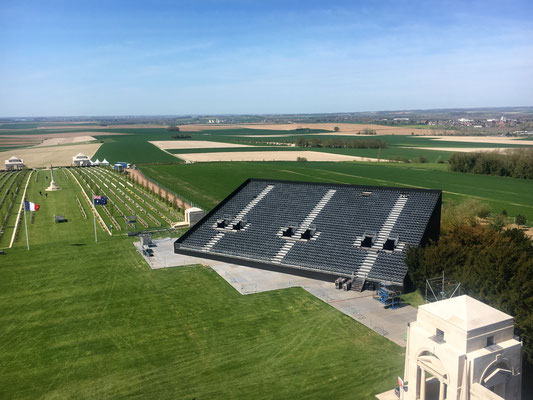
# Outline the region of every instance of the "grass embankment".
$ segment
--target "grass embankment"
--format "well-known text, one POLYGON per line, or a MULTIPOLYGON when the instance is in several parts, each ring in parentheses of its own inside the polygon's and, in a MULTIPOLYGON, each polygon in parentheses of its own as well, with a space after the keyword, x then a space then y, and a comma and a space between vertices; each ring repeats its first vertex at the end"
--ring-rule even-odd
POLYGON ((33 224, 29 224, 30 252, 26 250, 25 243, 19 243, 3 257, 0 267, 0 398, 152 398, 165 399, 188 398, 370 398, 374 394, 391 388, 403 367, 403 349, 298 288, 245 296, 240 295, 213 271, 204 267, 173 268, 155 271, 149 270, 126 236, 108 236, 98 227, 99 242, 95 244, 92 219, 84 220, 75 200, 80 191, 72 180, 58 172, 55 177, 62 190, 42 198, 39 194, 49 182, 42 176, 30 184, 28 198, 41 204, 33 224), (70 220, 62 224, 53 224, 53 214, 62 213, 70 220))
POLYGON ((415 291, 407 293, 401 295, 401 298, 402 302, 410 305, 414 307, 417 307, 421 305, 426 304, 424 297, 422 295, 419 291, 415 290, 415 291))
POLYGON ((341 163, 321 162, 227 162, 223 163, 201 163, 182 165, 144 165, 142 171, 152 178, 208 210, 212 208, 235 189, 246 179, 251 177, 260 178, 311 181, 384 186, 402 186, 437 189, 443 190, 444 201, 462 202, 470 197, 489 204, 493 212, 500 212, 504 209, 511 215, 521 214, 526 216, 529 221, 533 220, 533 186, 530 181, 511 178, 458 173, 447 171, 445 165, 437 164, 341 163))

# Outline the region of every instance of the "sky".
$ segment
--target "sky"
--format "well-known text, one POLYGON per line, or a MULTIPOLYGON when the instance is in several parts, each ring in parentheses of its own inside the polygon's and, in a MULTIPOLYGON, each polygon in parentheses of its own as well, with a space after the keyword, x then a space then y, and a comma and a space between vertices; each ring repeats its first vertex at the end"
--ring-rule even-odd
POLYGON ((533 1, 388 1, 302 1, 284 0, 98 1, 12 1, 0 0, 0 117, 44 116, 317 113, 471 107, 533 106, 533 1))

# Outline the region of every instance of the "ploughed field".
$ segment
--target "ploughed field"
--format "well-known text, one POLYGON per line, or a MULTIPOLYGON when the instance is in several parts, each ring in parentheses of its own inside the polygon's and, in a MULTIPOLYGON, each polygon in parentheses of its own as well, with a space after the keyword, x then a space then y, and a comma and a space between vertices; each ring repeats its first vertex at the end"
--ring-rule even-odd
POLYGON ((341 183, 380 186, 403 186, 443 190, 443 201, 460 202, 468 198, 474 198, 489 204, 494 212, 501 212, 504 208, 510 215, 523 214, 529 220, 533 220, 533 186, 530 180, 452 172, 446 170, 446 164, 363 163, 293 162, 226 162, 224 163, 201 163, 181 165, 146 165, 141 168, 144 173, 171 189, 209 210, 234 190, 246 179, 251 177, 258 178, 341 183))
POLYGON ((94 227, 90 208, 86 202, 77 203, 92 186, 90 177, 102 187, 119 187, 133 199, 137 199, 102 169, 53 170, 56 183, 64 189, 43 195, 49 183, 49 171, 38 170, 30 179, 27 198, 42 206, 27 223, 31 250, 26 251, 25 232, 21 231, 20 239, 0 258, 0 398, 152 398, 165 399, 188 398, 369 398, 392 387, 403 370, 403 349, 302 290, 294 288, 244 296, 237 292, 211 269, 200 266, 151 270, 132 245, 132 240, 122 232, 111 236, 97 225, 98 243, 94 242, 94 227), (65 215, 69 222, 57 224, 53 222, 53 215, 65 215))

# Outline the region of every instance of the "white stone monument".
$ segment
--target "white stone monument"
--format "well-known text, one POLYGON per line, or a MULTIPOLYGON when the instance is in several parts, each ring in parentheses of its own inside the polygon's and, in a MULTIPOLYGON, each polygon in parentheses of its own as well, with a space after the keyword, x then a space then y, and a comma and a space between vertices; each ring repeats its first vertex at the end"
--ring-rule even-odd
POLYGON ((53 168, 51 165, 50 169, 51 173, 51 179, 50 186, 44 190, 48 191, 54 191, 61 190, 61 187, 57 186, 54 180, 53 175, 53 168))
POLYGON ((409 324, 404 379, 407 390, 401 393, 403 400, 519 400, 521 396, 521 343, 513 334, 514 326, 512 317, 468 296, 461 296, 419 306, 416 322, 409 324))

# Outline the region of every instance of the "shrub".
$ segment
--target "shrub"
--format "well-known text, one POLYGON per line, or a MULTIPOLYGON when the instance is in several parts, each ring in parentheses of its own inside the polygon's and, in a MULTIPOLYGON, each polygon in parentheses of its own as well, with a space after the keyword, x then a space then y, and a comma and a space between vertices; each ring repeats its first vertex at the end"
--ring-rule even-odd
POLYGON ((506 223, 504 215, 498 214, 494 215, 489 222, 489 225, 494 231, 501 232, 505 226, 506 223))
POLYGON ((533 179, 533 149, 529 148, 525 149, 514 149, 503 152, 498 151, 492 152, 464 153, 453 153, 449 161, 450 165, 449 169, 452 171, 503 176, 508 176, 518 178, 533 179))
POLYGON ((422 156, 417 156, 419 157, 415 157, 413 160, 414 163, 426 163, 428 161, 426 157, 422 156))
POLYGON ((526 217, 520 214, 517 214, 515 217, 515 223, 520 226, 520 225, 524 225, 528 222, 527 221, 526 217))
POLYGON ((378 139, 363 140, 361 139, 341 139, 339 138, 323 140, 317 137, 314 137, 309 140, 309 139, 303 136, 301 136, 296 139, 295 144, 297 147, 336 148, 387 148, 387 143, 382 140, 378 139))
POLYGON ((405 156, 392 156, 388 158, 392 161, 396 161, 401 162, 408 163, 411 161, 405 156))
POLYGON ((457 205, 450 205, 444 208, 442 213, 441 222, 443 229, 448 230, 456 226, 465 225, 475 226, 478 223, 477 218, 487 218, 490 213, 490 207, 486 204, 474 199, 469 199, 457 205))
POLYGON ((305 162, 308 160, 304 157, 297 157, 297 162, 305 162))

